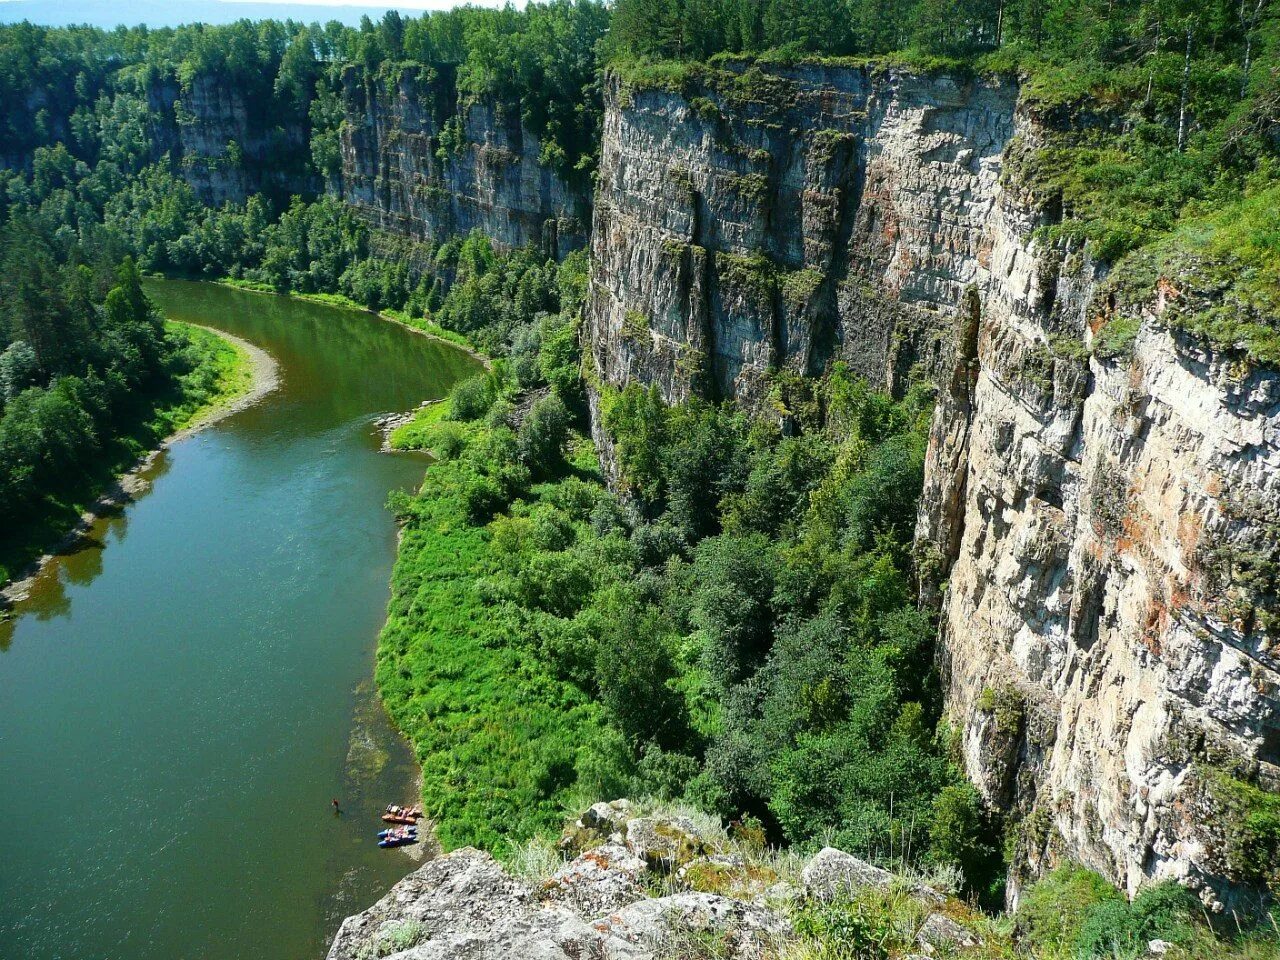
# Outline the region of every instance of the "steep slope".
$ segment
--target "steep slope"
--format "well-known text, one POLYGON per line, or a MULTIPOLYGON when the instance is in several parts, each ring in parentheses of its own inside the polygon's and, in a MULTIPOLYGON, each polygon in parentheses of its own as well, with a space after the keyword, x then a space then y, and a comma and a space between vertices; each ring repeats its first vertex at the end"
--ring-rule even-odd
POLYGON ((498 245, 509 249, 534 242, 556 257, 585 245, 585 231, 590 219, 589 188, 569 182, 540 160, 542 145, 522 121, 520 105, 488 97, 458 103, 451 71, 406 65, 395 74, 370 77, 353 65, 342 76, 342 107, 346 118, 340 125, 341 172, 333 191, 364 214, 373 225, 418 239, 441 239, 479 229, 498 245))
POLYGON ((219 207, 228 202, 241 203, 255 192, 281 198, 315 188, 305 168, 309 132, 306 122, 268 115, 270 104, 252 104, 235 85, 212 73, 197 73, 185 90, 174 77, 157 77, 145 91, 153 120, 150 130, 153 160, 167 154, 179 174, 190 184, 201 202, 219 207))
POLYGON ((901 390, 914 364, 941 384, 918 529, 923 595, 941 606, 941 648, 950 718, 960 731, 966 766, 986 798, 1019 823, 1017 880, 1066 858, 1079 859, 1132 889, 1149 877, 1185 877, 1216 905, 1249 879, 1238 861, 1238 778, 1277 786, 1280 716, 1271 634, 1280 460, 1280 381, 1229 348, 1207 346, 1163 322, 1176 285, 1119 315, 1103 269, 1066 244, 1047 245, 1038 232, 1051 218, 1017 173, 1049 125, 1007 82, 845 68, 740 66, 655 82, 610 79, 592 245, 594 263, 586 326, 598 387, 653 382, 668 400, 697 394, 761 405, 779 371, 818 373, 830 358, 843 358, 874 383, 901 390), (1093 349, 1115 333, 1115 322, 1135 337, 1130 350, 1093 349))
POLYGON ((634 378, 660 383, 667 400, 699 393, 757 403, 772 369, 814 374, 837 355, 877 385, 899 386, 915 362, 935 367, 944 314, 983 270, 990 250, 984 227, 995 197, 1000 155, 1011 134, 1015 88, 1004 82, 965 84, 946 77, 919 77, 897 72, 878 77, 857 70, 799 67, 766 72, 755 69, 704 73, 683 93, 610 79, 592 243, 594 270, 587 324, 596 367, 603 382, 617 385, 634 378))

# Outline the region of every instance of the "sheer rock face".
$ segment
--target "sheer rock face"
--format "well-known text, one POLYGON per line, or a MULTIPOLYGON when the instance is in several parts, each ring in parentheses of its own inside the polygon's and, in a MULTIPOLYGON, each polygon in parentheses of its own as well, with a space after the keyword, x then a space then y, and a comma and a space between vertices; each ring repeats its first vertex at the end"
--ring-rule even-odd
POLYGON ((353 66, 343 74, 343 99, 346 118, 340 131, 341 176, 330 188, 378 227, 420 240, 445 239, 479 229, 503 249, 535 243, 557 258, 585 244, 590 217, 589 187, 570 183, 549 166, 540 164, 541 144, 521 120, 521 106, 487 97, 459 104, 454 100, 452 75, 406 66, 397 77, 369 79, 353 66))
POLYGON ((155 160, 167 153, 177 172, 190 184, 200 202, 217 207, 229 202, 242 203, 255 192, 284 197, 311 187, 303 166, 308 155, 309 128, 302 122, 281 124, 279 118, 261 115, 260 105, 250 104, 238 89, 211 74, 197 74, 186 91, 173 78, 157 80, 148 91, 148 100, 155 122, 150 130, 155 160))
POLYGON ((630 89, 614 76, 606 85, 606 117, 592 238, 593 276, 587 315, 594 364, 603 383, 655 382, 670 401, 696 394, 758 404, 767 390, 766 375, 774 368, 816 374, 835 356, 875 383, 899 388, 913 363, 936 366, 943 317, 983 270, 991 251, 985 227, 995 201, 1000 156, 1013 130, 1014 87, 894 73, 874 78, 859 70, 799 67, 710 78, 685 96, 658 90, 630 89))
POLYGON ((699 395, 761 407, 774 370, 816 373, 837 357, 877 384, 901 391, 910 366, 920 363, 939 385, 917 533, 924 600, 939 605, 948 712, 961 733, 968 772, 990 802, 1022 821, 1012 895, 1024 880, 1066 858, 1078 859, 1132 890, 1149 878, 1182 878, 1212 903, 1231 903, 1237 881, 1212 771, 1224 769, 1274 790, 1280 781, 1280 682, 1275 653, 1275 571, 1280 565, 1280 378, 1162 325, 1161 314, 1178 290, 1168 284, 1133 319, 1138 331, 1130 357, 1103 359, 1089 351, 1111 304, 1098 292, 1106 271, 1076 250, 1036 236, 1048 218, 1016 171, 1051 123, 1023 104, 1010 83, 799 66, 698 81, 679 93, 608 83, 585 334, 597 382, 591 401, 599 440, 600 390, 633 382, 656 385, 668 401, 699 395))

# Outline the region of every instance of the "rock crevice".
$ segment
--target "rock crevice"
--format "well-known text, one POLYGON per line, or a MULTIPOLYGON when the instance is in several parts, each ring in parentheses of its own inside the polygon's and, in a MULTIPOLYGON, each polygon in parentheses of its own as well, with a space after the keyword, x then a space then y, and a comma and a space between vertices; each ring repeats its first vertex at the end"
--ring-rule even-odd
POLYGON ((1150 879, 1176 878, 1198 888, 1210 905, 1228 905, 1241 879, 1227 849, 1231 828, 1204 799, 1218 776, 1247 779, 1273 790, 1280 781, 1280 675, 1274 654, 1280 538, 1280 377, 1162 324, 1163 296, 1134 315, 1132 348, 1121 355, 1093 348, 1108 304, 1094 302, 1107 271, 1070 244, 1041 238, 1056 211, 1040 205, 1009 159, 1043 141, 1050 122, 1021 102, 1014 82, 846 68, 732 66, 673 91, 608 82, 585 336, 599 389, 655 384, 669 402, 692 396, 733 399, 758 410, 779 372, 816 374, 837 358, 875 384, 897 392, 921 373, 939 385, 917 533, 923 598, 940 610, 940 648, 949 717, 960 730, 967 770, 989 802, 1020 822, 1013 897, 1022 880, 1070 857, 1133 890, 1150 879))

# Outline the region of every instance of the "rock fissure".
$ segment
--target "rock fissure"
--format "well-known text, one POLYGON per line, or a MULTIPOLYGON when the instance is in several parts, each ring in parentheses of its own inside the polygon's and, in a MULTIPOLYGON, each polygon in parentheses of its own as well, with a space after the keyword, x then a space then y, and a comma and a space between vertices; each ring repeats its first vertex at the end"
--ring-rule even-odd
POLYGON ((1275 376, 1257 369, 1240 377, 1237 359, 1160 323, 1159 303, 1146 310, 1128 356, 1090 350, 1101 330, 1095 299, 1108 273, 1068 241, 1046 241, 1039 230, 1059 218, 1024 189, 1006 158, 1045 140, 1054 121, 1021 106, 1012 82, 804 66, 774 70, 780 95, 735 104, 733 77, 698 81, 682 93, 606 86, 604 137, 591 244, 593 263, 584 337, 600 385, 654 384, 669 402, 700 395, 760 408, 778 371, 813 375, 838 358, 873 384, 902 393, 914 377, 939 383, 916 540, 922 600, 938 609, 948 715, 961 732, 967 770, 988 801, 1017 819, 1036 818, 1040 837, 1010 887, 1063 859, 1078 859, 1132 890, 1149 879, 1176 878, 1197 887, 1210 905, 1228 904, 1234 886, 1214 837, 1191 806, 1204 756, 1222 757, 1274 781, 1273 743, 1280 697, 1266 593, 1251 572, 1276 561, 1256 522, 1229 519, 1232 489, 1266 498, 1280 488, 1280 423, 1275 376), (998 734, 979 706, 984 690, 1010 683, 1025 699, 1027 720, 1017 735, 998 734), (808 272, 807 295, 789 303, 778 279, 808 272), (684 349, 708 356, 707 368, 693 372, 675 360, 684 349), (630 317, 644 317, 652 337, 628 334, 630 317), (1239 602, 1217 603, 1215 588, 1239 602))

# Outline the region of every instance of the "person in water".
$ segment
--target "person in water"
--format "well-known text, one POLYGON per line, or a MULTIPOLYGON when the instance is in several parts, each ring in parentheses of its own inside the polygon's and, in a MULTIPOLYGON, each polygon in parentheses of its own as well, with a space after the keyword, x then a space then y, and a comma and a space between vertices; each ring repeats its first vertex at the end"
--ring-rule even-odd
POLYGON ((341 810, 338 798, 333 798, 331 801, 333 809, 336 815, 341 815, 341 810))

